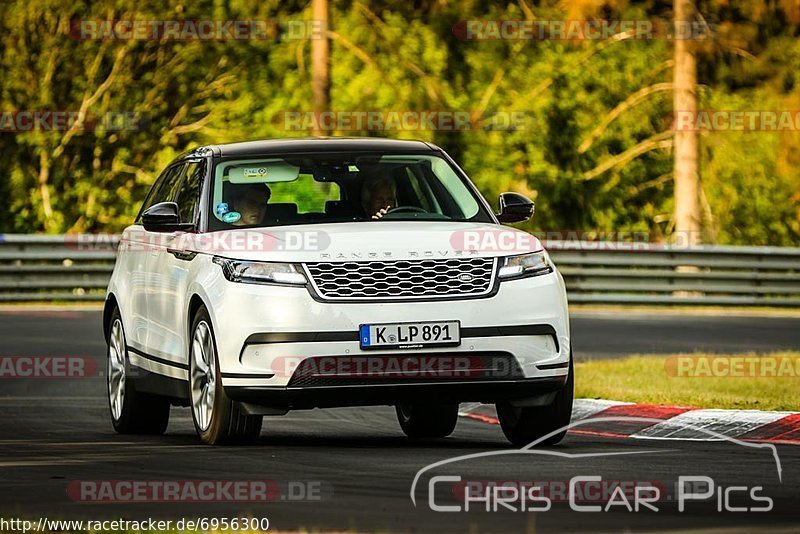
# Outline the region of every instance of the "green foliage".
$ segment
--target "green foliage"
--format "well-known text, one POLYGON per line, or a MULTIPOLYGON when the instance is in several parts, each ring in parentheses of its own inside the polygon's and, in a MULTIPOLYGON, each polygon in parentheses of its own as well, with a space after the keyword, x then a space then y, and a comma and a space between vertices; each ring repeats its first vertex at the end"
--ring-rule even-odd
MULTIPOLYGON (((530 230, 648 231, 657 239, 666 239, 671 231, 673 158, 669 146, 650 142, 670 139, 672 93, 658 90, 635 102, 626 101, 639 91, 672 81, 672 44, 668 39, 601 41, 462 41, 452 27, 462 20, 526 19, 530 8, 537 20, 573 20, 583 18, 669 20, 671 3, 649 1, 561 2, 451 2, 347 1, 331 1, 331 109, 338 111, 468 111, 483 124, 465 131, 334 131, 334 135, 370 135, 424 139, 450 151, 492 203, 501 191, 517 190, 537 200, 535 220, 521 225, 530 230), (523 113, 525 120, 511 129, 490 128, 491 118, 523 113), (639 145, 649 147, 629 158, 621 157, 639 145), (617 108, 624 109, 612 121, 604 122, 617 108)), ((138 128, 116 131, 103 127, 74 132, 0 132, 0 191, 8 209, 0 211, 0 232, 118 231, 131 221, 154 178, 173 157, 196 145, 263 138, 304 136, 312 132, 287 129, 284 112, 311 110, 311 40, 286 38, 276 41, 82 41, 68 37, 70 21, 123 19, 158 20, 192 19, 310 21, 310 2, 206 0, 169 5, 151 0, 107 0, 67 2, 52 0, 8 0, 0 4, 0 110, 85 110, 93 118, 116 112, 139 114, 138 128)), ((800 246, 800 131, 788 132, 706 132, 700 138, 700 162, 707 242, 800 246)), ((715 29, 712 39, 697 42, 700 109, 747 110, 800 110, 800 43, 797 16, 790 2, 704 0, 697 7, 715 29)))

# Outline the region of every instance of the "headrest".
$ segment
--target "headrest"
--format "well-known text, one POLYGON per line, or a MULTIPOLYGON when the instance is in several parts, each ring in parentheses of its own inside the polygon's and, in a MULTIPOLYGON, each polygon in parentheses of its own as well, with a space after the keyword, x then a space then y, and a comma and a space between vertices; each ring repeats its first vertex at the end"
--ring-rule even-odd
POLYGON ((291 203, 268 203, 265 212, 265 219, 281 221, 292 218, 297 216, 298 210, 297 204, 291 203))
POLYGON ((329 215, 340 216, 353 216, 356 212, 355 205, 351 202, 343 200, 337 201, 325 201, 325 213, 329 215))

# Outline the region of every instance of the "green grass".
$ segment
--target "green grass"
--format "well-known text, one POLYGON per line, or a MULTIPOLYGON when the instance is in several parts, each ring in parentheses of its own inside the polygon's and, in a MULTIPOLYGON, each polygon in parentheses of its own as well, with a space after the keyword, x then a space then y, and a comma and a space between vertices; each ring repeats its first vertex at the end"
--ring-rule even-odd
POLYGON ((759 356, 791 359, 795 371, 800 370, 800 352, 778 352, 758 355, 752 353, 731 355, 687 354, 677 354, 671 357, 638 355, 612 360, 593 360, 576 363, 576 398, 600 398, 639 403, 709 408, 800 411, 800 377, 793 372, 785 376, 752 376, 742 377, 720 376, 676 376, 675 358, 682 357, 759 356))

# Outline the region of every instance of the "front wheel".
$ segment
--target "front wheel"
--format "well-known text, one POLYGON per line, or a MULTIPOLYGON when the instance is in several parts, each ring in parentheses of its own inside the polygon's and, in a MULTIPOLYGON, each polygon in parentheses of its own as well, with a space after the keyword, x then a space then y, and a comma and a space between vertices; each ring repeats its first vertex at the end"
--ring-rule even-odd
POLYGON ((448 436, 454 431, 458 417, 458 403, 452 404, 397 404, 396 409, 398 421, 402 429, 407 436, 413 438, 440 438, 448 436))
MULTIPOLYGON (((571 354, 567 381, 563 388, 557 393, 554 401, 549 406, 521 407, 514 406, 509 402, 497 403, 496 407, 499 421, 504 434, 511 443, 518 446, 524 446, 568 425, 571 419, 574 391, 574 373, 572 361, 571 354)), ((563 439, 567 431, 563 430, 538 443, 537 447, 557 444, 563 439)))
POLYGON ((205 307, 201 307, 196 313, 192 324, 189 369, 189 385, 193 419, 196 432, 203 442, 210 445, 250 442, 256 440, 260 433, 262 424, 262 416, 250 416, 243 413, 239 405, 227 396, 222 385, 221 376, 213 331, 209 314, 205 307))
POLYGON ((110 412, 114 429, 121 434, 140 434, 159 435, 164 433, 168 425, 170 410, 170 402, 166 398, 137 391, 133 378, 132 367, 129 362, 125 333, 119 309, 115 308, 112 313, 108 334, 107 389, 110 412))

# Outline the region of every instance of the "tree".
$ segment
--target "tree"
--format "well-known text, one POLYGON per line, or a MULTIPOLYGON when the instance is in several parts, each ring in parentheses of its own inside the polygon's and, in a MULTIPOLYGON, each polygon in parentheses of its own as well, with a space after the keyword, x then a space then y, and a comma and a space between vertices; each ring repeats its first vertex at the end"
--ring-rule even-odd
MULTIPOLYGON (((675 199, 674 222, 674 234, 682 245, 693 246, 701 242, 700 180, 698 170, 698 133, 692 128, 677 128, 677 122, 674 134, 674 195, 675 199)), ((695 8, 692 0, 674 0, 674 63, 674 114, 680 113, 695 117, 697 110, 696 92, 697 88, 697 69, 695 53, 691 36, 685 34, 684 29, 691 26, 695 19, 695 8)))
MULTIPOLYGON (((329 110, 330 94, 329 65, 329 38, 328 34, 329 24, 329 13, 328 0, 312 0, 312 15, 314 24, 318 24, 321 29, 320 34, 312 36, 312 74, 313 110, 316 115, 329 110)), ((318 124, 323 121, 316 120, 314 135, 325 135, 329 133, 318 124)))

